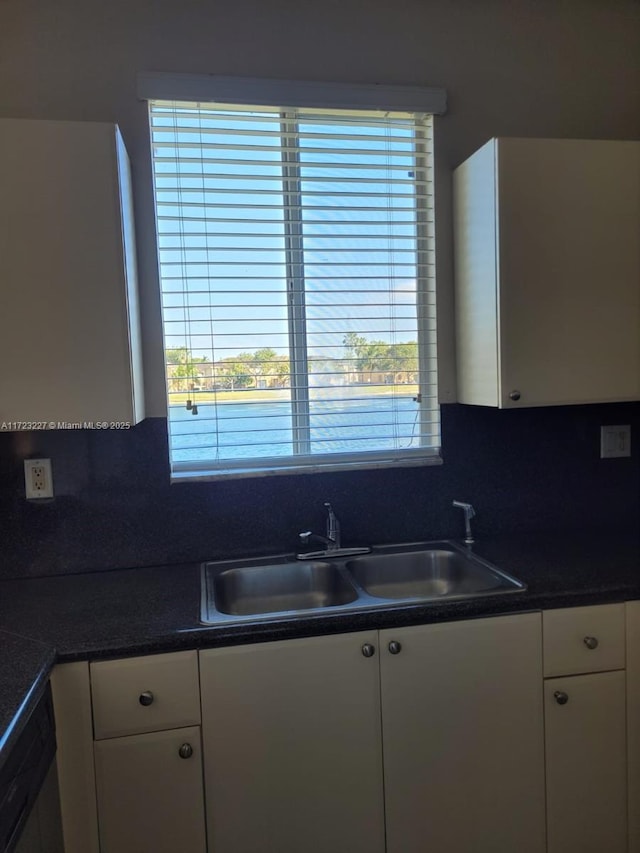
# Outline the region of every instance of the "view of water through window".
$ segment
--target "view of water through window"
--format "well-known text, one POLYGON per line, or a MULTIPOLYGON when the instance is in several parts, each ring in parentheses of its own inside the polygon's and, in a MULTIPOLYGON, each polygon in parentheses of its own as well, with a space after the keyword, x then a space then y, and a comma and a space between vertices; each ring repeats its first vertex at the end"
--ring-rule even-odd
MULTIPOLYGON (((396 446, 395 436, 404 435, 405 447, 419 447, 417 431, 418 406, 411 397, 396 400, 392 408, 388 398, 380 397, 375 400, 342 401, 339 414, 332 414, 331 404, 322 405, 320 400, 313 405, 313 421, 316 425, 311 428, 311 453, 345 452, 376 450, 386 445, 390 449, 396 446), (391 417, 396 417, 395 435, 389 435, 391 417), (342 422, 345 411, 349 414, 350 427, 345 427, 342 422)), ((292 425, 292 407, 290 401, 283 401, 240 403, 227 402, 216 405, 199 404, 199 417, 207 423, 207 431, 213 433, 222 458, 228 454, 229 458, 250 458, 256 455, 290 456, 293 440, 292 425)), ((179 461, 192 461, 202 458, 201 437, 191 429, 191 414, 184 405, 170 407, 171 431, 173 442, 174 458, 179 461)))

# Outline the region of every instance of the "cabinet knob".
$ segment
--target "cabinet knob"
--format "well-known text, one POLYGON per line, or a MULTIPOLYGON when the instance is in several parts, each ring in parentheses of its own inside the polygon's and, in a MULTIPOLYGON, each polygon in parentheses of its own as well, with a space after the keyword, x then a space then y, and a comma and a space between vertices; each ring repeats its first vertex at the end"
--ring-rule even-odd
POLYGON ((150 691, 145 691, 139 695, 139 703, 144 706, 149 706, 153 703, 154 699, 154 694, 150 691))
POLYGON ((362 654, 367 658, 372 658, 375 654, 375 646, 369 643, 365 643, 362 647, 362 654))
POLYGON ((599 644, 598 638, 591 636, 586 636, 583 641, 585 645, 588 649, 592 650, 597 648, 599 644))
POLYGON ((193 756, 193 750, 192 746, 188 743, 183 743, 180 747, 178 751, 179 757, 182 759, 187 759, 193 756))
POLYGON ((560 705, 566 705, 569 700, 568 694, 562 691, 555 691, 553 695, 556 701, 560 705))
POLYGON ((513 401, 517 401, 519 400, 521 396, 521 392, 518 390, 514 390, 509 393, 509 398, 513 401))
POLYGON ((390 653, 396 655, 400 653, 402 646, 400 642, 396 641, 390 641, 388 647, 390 653))

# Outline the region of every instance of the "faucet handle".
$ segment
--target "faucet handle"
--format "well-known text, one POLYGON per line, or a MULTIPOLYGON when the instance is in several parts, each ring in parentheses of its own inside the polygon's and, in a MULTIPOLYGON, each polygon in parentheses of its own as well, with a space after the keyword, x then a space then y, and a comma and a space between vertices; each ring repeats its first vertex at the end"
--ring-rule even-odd
POLYGON ((336 547, 340 548, 341 544, 340 531, 340 523, 334 512, 330 502, 327 501, 323 503, 327 511, 326 532, 327 538, 334 542, 336 547))
POLYGON ((312 531, 305 531, 299 533, 299 537, 300 541, 304 544, 308 544, 311 536, 312 536, 312 531))

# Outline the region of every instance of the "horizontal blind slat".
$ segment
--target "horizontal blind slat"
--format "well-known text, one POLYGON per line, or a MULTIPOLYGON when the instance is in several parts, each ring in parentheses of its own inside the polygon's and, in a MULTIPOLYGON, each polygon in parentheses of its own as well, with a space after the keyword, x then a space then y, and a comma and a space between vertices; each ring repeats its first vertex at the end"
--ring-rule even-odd
MULTIPOLYGON (((268 426, 253 427, 253 428, 246 426, 238 427, 236 431, 243 432, 258 432, 262 435, 269 432, 271 428, 268 423, 276 419, 282 420, 285 415, 271 415, 266 422, 268 426)), ((187 432, 181 433, 177 427, 174 434, 177 436, 181 435, 191 437, 201 435, 209 435, 211 430, 195 430, 190 428, 187 432)), ((214 418, 210 418, 201 421, 202 424, 224 425, 225 421, 236 420, 230 417, 221 416, 214 418)), ((362 424, 355 420, 343 422, 345 426, 362 428, 362 424)), ((386 425, 393 425, 393 421, 389 420, 380 420, 375 423, 386 425)), ((337 418, 340 413, 330 412, 322 417, 330 418, 328 417, 337 418)), ((246 420, 248 424, 255 423, 255 419, 247 416, 246 420)), ((437 418, 434 417, 429 420, 430 423, 437 423, 437 418)))
MULTIPOLYGON (((257 217, 227 216, 191 216, 184 212, 178 217, 158 214, 157 220, 167 222, 174 222, 178 219, 183 222, 199 222, 205 225, 223 222, 232 227, 239 224, 244 225, 268 225, 281 224, 283 220, 257 217)), ((302 224, 308 228, 321 224, 325 226, 364 225, 372 225, 379 228, 384 224, 378 219, 356 219, 350 218, 347 223, 344 219, 329 219, 323 218, 320 222, 308 221, 302 224)), ((388 227, 393 228, 405 227, 417 224, 417 219, 404 218, 388 223, 388 227)), ((432 222, 434 219, 425 219, 421 222, 432 222)))
MULTIPOLYGON (((340 173, 348 171, 355 172, 356 176, 360 171, 370 172, 384 170, 391 173, 408 171, 407 165, 400 163, 394 163, 392 158, 385 158, 385 162, 374 165, 370 163, 342 163, 335 159, 325 162, 307 160, 304 164, 305 171, 313 171, 321 169, 336 169, 340 173)), ((282 164, 281 160, 270 159, 260 160, 255 157, 250 157, 243 159, 236 157, 208 157, 200 159, 196 157, 196 161, 208 166, 224 166, 236 168, 243 166, 251 166, 254 171, 253 175, 261 175, 262 168, 272 171, 281 168, 282 164)), ((177 168, 180 160, 175 157, 155 157, 157 162, 175 163, 177 168)), ((172 176, 166 174, 163 169, 163 174, 158 176, 162 186, 165 179, 172 176)), ((203 176, 208 180, 217 176, 207 171, 203 176)), ((352 154, 351 151, 337 150, 340 155, 352 154)), ((185 177, 179 170, 173 176, 185 177)), ((221 173, 228 177, 229 171, 221 173)), ((159 146, 154 141, 154 146, 159 146)), ((328 151, 324 147, 323 152, 328 151)))
MULTIPOLYGON (((198 423, 203 425, 224 423, 226 421, 237 420, 230 415, 223 415, 207 418, 202 418, 198 417, 198 423)), ((209 429, 201 431, 190 427, 188 433, 181 433, 184 435, 209 435, 209 429)), ((277 415, 265 415, 265 419, 267 424, 276 419, 282 420, 286 415, 281 414, 277 415)), ((337 417, 342 414, 339 412, 328 412, 322 417, 337 417)), ((255 418, 248 415, 243 419, 250 423, 255 424, 255 418)), ((351 422, 345 421, 351 426, 363 426, 355 420, 351 422)), ((178 428, 185 422, 179 422, 176 426, 176 435, 181 435, 178 428)), ((431 423, 437 423, 437 418, 434 416, 429 419, 431 423)), ((263 432, 266 431, 259 427, 255 427, 256 431, 263 432)), ((251 428, 243 427, 241 432, 245 432, 251 428)), ((391 421, 380 421, 380 423, 391 423, 391 421)))

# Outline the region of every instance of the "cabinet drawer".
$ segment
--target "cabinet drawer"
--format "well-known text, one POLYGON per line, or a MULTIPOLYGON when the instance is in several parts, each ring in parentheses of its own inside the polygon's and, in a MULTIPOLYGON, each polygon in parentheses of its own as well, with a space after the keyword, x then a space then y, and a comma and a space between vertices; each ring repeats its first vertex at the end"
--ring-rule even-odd
POLYGON ((120 660, 106 661, 91 664, 91 680, 95 738, 100 739, 138 733, 196 725, 200 723, 200 708, 197 651, 175 653, 120 660))
POLYGON ((615 604, 543 611, 543 634, 544 676, 549 677, 621 669, 625 668, 624 604, 615 604))

